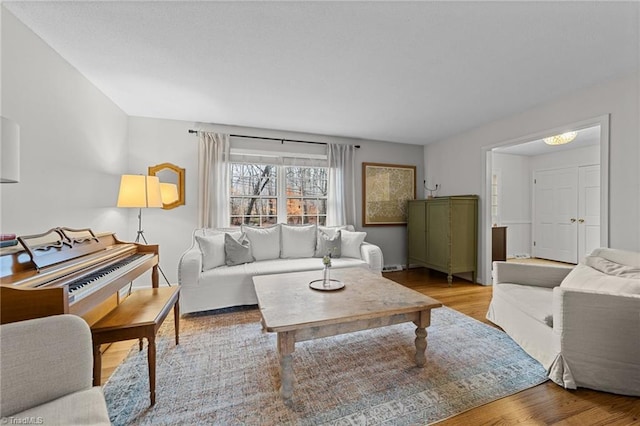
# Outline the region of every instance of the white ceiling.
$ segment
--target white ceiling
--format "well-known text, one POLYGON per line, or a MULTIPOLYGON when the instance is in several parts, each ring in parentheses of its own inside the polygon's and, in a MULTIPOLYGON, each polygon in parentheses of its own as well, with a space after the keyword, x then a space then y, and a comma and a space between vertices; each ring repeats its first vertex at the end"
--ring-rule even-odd
POLYGON ((577 130, 577 134, 575 139, 569 143, 561 145, 557 145, 551 146, 544 143, 543 139, 539 139, 515 145, 495 148, 491 151, 506 154, 529 156, 534 156, 553 153, 561 151, 582 148, 600 144, 600 126, 585 128, 586 129, 577 130))
POLYGON ((3 5, 49 44, 129 115, 236 125, 419 144, 430 143, 519 112, 581 88, 640 69, 639 2, 353 2, 213 2, 95 2, 5 1, 3 5))

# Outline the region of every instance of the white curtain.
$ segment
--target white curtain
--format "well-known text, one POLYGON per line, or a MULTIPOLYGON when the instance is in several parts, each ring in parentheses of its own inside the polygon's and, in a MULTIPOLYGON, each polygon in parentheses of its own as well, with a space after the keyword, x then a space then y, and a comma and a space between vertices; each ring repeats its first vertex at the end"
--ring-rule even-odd
POLYGON ((229 169, 230 147, 229 134, 206 132, 199 132, 198 167, 199 184, 198 195, 198 227, 208 228, 229 227, 229 169))
POLYGON ((328 188, 327 213, 327 226, 333 226, 349 224, 356 226, 356 212, 355 171, 355 146, 351 145, 333 144, 327 144, 327 151, 329 171, 328 188))

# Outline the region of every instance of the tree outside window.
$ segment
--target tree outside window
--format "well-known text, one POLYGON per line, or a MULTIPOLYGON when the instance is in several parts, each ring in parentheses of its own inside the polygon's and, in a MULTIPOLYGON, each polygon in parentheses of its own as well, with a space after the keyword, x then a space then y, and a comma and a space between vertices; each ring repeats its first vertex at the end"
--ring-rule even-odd
POLYGON ((230 226, 239 226, 243 224, 249 224, 257 226, 265 226, 277 223, 278 217, 277 199, 278 191, 277 169, 274 165, 258 164, 231 163, 230 213, 230 226))
POLYGON ((286 209, 287 215, 286 222, 289 224, 313 224, 326 225, 327 180, 327 169, 320 167, 285 167, 286 179, 286 209))
POLYGON ((292 224, 326 224, 327 180, 327 168, 321 167, 281 166, 265 164, 231 163, 230 208, 230 226, 237 226, 247 224, 258 226, 267 226, 281 222, 292 224), (284 180, 278 177, 284 175, 284 180))

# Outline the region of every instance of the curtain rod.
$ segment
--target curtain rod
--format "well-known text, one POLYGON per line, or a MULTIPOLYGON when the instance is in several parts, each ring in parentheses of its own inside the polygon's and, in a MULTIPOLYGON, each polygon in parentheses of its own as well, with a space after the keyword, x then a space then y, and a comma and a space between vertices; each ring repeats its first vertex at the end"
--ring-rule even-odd
MULTIPOLYGON (((308 141, 288 139, 278 138, 264 137, 244 135, 234 134, 230 134, 229 137, 236 137, 254 139, 260 139, 267 140, 280 141, 281 143, 288 142, 301 143, 314 144, 327 145, 327 143, 323 142, 308 141)), ((188 133, 193 134, 197 134, 200 132, 197 130, 189 129, 188 133)), ((355 145, 355 148, 360 148, 360 145, 355 145)))

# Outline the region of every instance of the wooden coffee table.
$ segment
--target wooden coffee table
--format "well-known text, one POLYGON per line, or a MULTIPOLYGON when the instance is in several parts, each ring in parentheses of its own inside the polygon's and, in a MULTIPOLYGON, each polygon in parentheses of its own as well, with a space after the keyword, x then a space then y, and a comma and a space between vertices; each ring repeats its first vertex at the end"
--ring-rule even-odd
POLYGON ((344 289, 333 291, 320 291, 309 288, 309 281, 322 278, 322 271, 305 272, 255 276, 253 280, 261 313, 263 327, 267 332, 277 332, 277 347, 279 355, 281 383, 280 392, 285 401, 290 402, 293 392, 294 374, 292 364, 292 356, 297 342, 407 322, 412 322, 417 326, 415 342, 415 363, 421 368, 426 362, 427 333, 426 328, 430 325, 431 309, 441 307, 440 302, 362 268, 347 268, 331 270, 331 278, 340 280, 346 284, 344 289))

